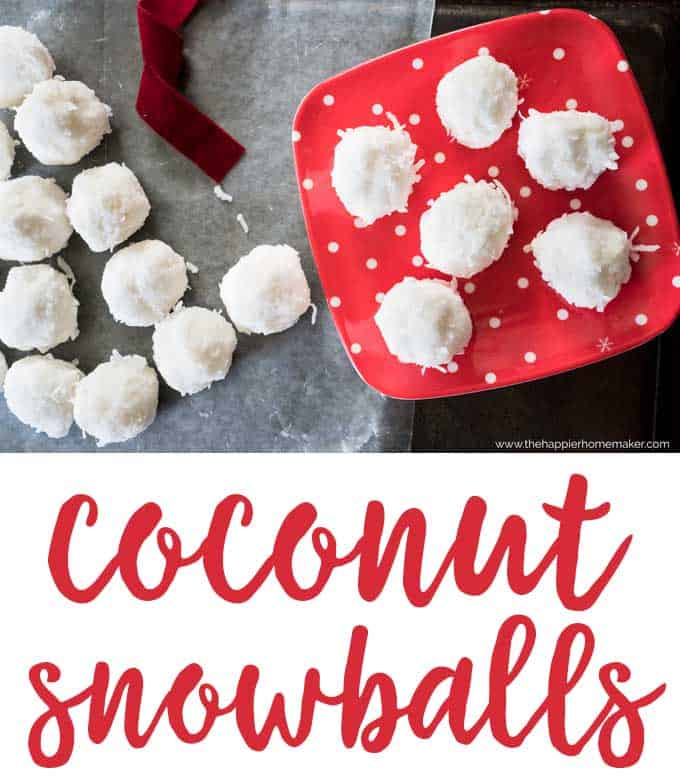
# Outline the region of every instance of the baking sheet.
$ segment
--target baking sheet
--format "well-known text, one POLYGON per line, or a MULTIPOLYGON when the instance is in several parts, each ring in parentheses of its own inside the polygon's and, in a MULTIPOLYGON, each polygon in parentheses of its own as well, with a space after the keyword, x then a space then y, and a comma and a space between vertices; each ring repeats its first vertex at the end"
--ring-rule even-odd
MULTIPOLYGON (((413 404, 387 400, 368 388, 354 372, 336 334, 323 299, 307 244, 295 185, 290 139, 291 121, 300 99, 316 82, 364 60, 429 36, 433 0, 209 0, 196 12, 185 31, 188 64, 185 93, 247 147, 247 154, 223 184, 236 199, 231 206, 216 200, 207 177, 168 146, 138 119, 134 107, 140 67, 134 0, 2 0, 0 24, 21 25, 36 33, 50 49, 61 75, 86 82, 113 110, 114 132, 78 166, 45 169, 20 148, 13 173, 53 176, 67 191, 78 170, 110 161, 125 161, 140 178, 152 204, 152 215, 133 241, 154 237, 164 240, 200 269, 184 302, 222 309, 217 284, 228 267, 258 243, 288 242, 300 250, 320 316, 313 327, 309 313, 293 329, 273 337, 242 336, 229 378, 197 396, 183 398, 162 384, 159 414, 153 426, 134 441, 107 447, 104 451, 404 451, 410 447, 413 404), (242 211, 252 230, 246 237, 234 218, 242 211)), ((75 234, 63 255, 79 279, 74 292, 80 301, 80 338, 53 351, 57 357, 80 360, 81 368, 88 372, 115 350, 151 357, 151 329, 128 328, 113 321, 99 291, 106 254, 93 255, 75 234)), ((84 440, 75 426, 68 437, 57 441, 36 435, 11 415, 0 399, 0 451, 97 451, 94 440, 84 440)), ((1 347, 10 363, 25 354, 1 347)), ((0 282, 3 286, 10 263, 0 265, 0 282)), ((11 127, 11 115, 0 113, 11 127)))

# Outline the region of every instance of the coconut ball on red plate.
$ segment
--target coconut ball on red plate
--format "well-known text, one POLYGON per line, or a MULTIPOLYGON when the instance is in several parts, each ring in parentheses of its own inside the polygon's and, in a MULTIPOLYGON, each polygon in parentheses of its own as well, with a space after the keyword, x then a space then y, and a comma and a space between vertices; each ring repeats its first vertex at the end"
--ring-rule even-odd
POLYGON ((114 254, 105 265, 101 283, 103 296, 114 319, 129 326, 144 327, 153 325, 168 315, 185 293, 188 283, 186 264, 183 258, 164 242, 157 240, 147 240, 131 244, 114 254))
POLYGON ((15 144, 5 124, 0 120, 0 182, 8 179, 10 175, 15 156, 15 144))
POLYGON ((116 163, 110 163, 103 166, 91 168, 78 174, 73 181, 71 196, 67 203, 67 212, 73 227, 93 252, 101 252, 112 249, 129 238, 142 227, 150 212, 150 203, 140 183, 132 171, 124 165, 116 163))
POLYGON ((43 433, 52 438, 60 438, 67 435, 73 423, 73 403, 76 386, 83 376, 82 372, 70 362, 53 358, 51 355, 41 356, 33 355, 14 362, 7 373, 5 384, 5 395, 8 408, 21 422, 31 427, 38 433, 43 433))
POLYGON ((33 89, 35 85, 52 77, 55 66, 49 51, 34 34, 18 27, 8 26, 0 26, 0 108, 14 108, 20 105, 23 100, 33 89))
POLYGON ((518 85, 516 76, 510 67, 489 55, 480 55, 467 60, 446 74, 438 84, 436 95, 436 108, 441 121, 448 133, 457 141, 468 148, 478 149, 492 146, 512 124, 518 105, 518 85))
POLYGON ((67 165, 76 163, 98 146, 105 134, 112 132, 109 122, 112 110, 98 99, 95 93, 83 83, 57 78, 37 84, 18 109, 14 126, 23 144, 38 161, 46 165, 67 165))
POLYGON ((518 139, 518 153, 525 163, 529 174, 544 187, 551 190, 589 189, 604 171, 618 169, 618 155, 615 150, 615 140, 610 121, 595 113, 572 110, 542 113, 530 108, 527 118, 521 121, 518 139))
POLYGON ((395 212, 405 212, 414 185, 418 179, 418 171, 422 163, 416 163, 417 146, 413 143, 409 134, 390 114, 394 127, 378 126, 364 126, 340 131, 341 141, 336 145, 331 179, 333 187, 346 210, 367 226, 379 219, 395 212))
POLYGON ((212 383, 224 379, 230 368, 237 341, 234 329, 218 312, 200 307, 181 307, 156 325, 153 337, 153 350, 154 360, 161 375, 168 385, 183 395, 191 395, 210 387, 212 383))
POLYGON ((99 446, 130 440, 145 431, 153 422, 157 413, 159 385, 156 371, 148 365, 144 357, 137 355, 122 356, 114 351, 109 361, 101 364, 79 382, 76 388, 74 403, 74 419, 83 432, 96 438, 99 446))
POLYGON ((547 284, 572 305, 602 312, 605 308, 618 294, 623 286, 631 277, 631 258, 635 259, 639 252, 655 251, 660 247, 653 245, 634 245, 633 240, 637 231, 629 238, 626 232, 610 221, 596 217, 587 212, 573 212, 565 214, 549 223, 545 230, 539 233, 531 243, 536 265, 547 284))
POLYGON ((228 314, 238 331, 248 334, 255 333, 267 335, 277 333, 292 327, 311 306, 310 289, 302 268, 298 251, 287 245, 260 245, 239 260, 225 275, 220 285, 220 294, 228 314))
POLYGON ((10 269, 4 289, 0 294, 0 339, 10 347, 26 351, 36 349, 43 353, 68 340, 75 340, 78 335, 77 314, 79 305, 64 274, 47 265, 27 265, 10 269))
POLYGON ((417 280, 408 276, 392 287, 386 294, 375 317, 375 321, 390 352, 403 363, 415 364, 424 367, 436 367, 449 362, 453 356, 464 351, 472 336, 472 321, 468 310, 453 284, 437 279, 417 280))
POLYGON ((456 185, 453 189, 440 195, 422 215, 420 221, 421 251, 429 266, 456 277, 469 278, 483 270, 501 257, 513 232, 513 224, 517 214, 510 197, 504 187, 498 182, 474 181, 470 179, 456 185))
POLYGON ((73 230, 66 213, 67 194, 52 180, 35 176, 24 176, 13 180, 0 182, 0 259, 29 263, 37 262, 53 255, 65 247, 68 242, 73 230))

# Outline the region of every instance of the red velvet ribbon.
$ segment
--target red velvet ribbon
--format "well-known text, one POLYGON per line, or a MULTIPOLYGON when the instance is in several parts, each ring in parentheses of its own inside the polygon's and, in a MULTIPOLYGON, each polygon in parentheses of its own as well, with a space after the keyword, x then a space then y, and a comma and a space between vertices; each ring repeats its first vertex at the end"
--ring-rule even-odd
POLYGON ((147 124, 176 149, 189 158, 218 184, 246 151, 243 146, 191 103, 178 91, 178 79, 183 63, 183 39, 178 31, 201 0, 139 0, 137 10, 139 31, 144 65, 136 105, 138 113, 147 124))

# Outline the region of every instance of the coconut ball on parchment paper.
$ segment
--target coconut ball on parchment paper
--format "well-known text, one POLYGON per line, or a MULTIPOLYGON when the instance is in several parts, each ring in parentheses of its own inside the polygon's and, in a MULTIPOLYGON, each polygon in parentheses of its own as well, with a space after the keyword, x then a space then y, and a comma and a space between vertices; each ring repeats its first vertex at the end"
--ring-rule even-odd
POLYGON ((498 182, 475 181, 468 176, 465 182, 459 183, 451 190, 440 195, 423 214, 420 221, 421 251, 429 266, 456 277, 469 278, 498 260, 504 251, 513 232, 513 225, 517 212, 506 189, 498 182))
POLYGON ((74 340, 78 335, 77 315, 78 303, 64 274, 47 265, 28 265, 10 269, 4 289, 0 294, 0 339, 10 347, 26 351, 36 349, 43 353, 68 340, 74 340))
POLYGON ((595 113, 571 110, 542 113, 530 108, 528 117, 521 121, 518 138, 518 154, 522 157, 531 176, 544 187, 551 190, 565 189, 571 191, 578 188, 589 189, 604 171, 617 169, 618 154, 614 151, 615 141, 610 121, 595 113))
POLYGON ((335 149, 332 173, 332 184, 345 209, 367 226, 380 218, 395 212, 406 212, 409 198, 418 179, 418 171, 424 162, 416 163, 417 146, 413 143, 409 134, 392 115, 388 114, 394 126, 363 126, 339 132, 341 139, 335 149))
POLYGON ((153 355, 158 370, 168 385, 183 395, 195 394, 207 388, 214 382, 225 378, 230 368, 237 341, 234 329, 218 312, 200 307, 184 307, 180 305, 178 309, 156 325, 153 337, 153 355))
POLYGON ((518 106, 518 80, 511 68, 488 55, 480 55, 467 60, 446 74, 438 84, 436 95, 436 108, 441 121, 449 135, 464 146, 475 149, 488 147, 494 144, 511 125, 518 106))
POLYGON ((238 331, 248 334, 255 333, 267 335, 280 332, 292 327, 311 306, 310 289, 302 268, 298 251, 287 245, 260 245, 239 260, 225 275, 220 286, 220 294, 228 314, 238 331))
POLYGON ((472 335, 472 321, 468 310, 453 284, 437 279, 417 280, 408 276, 390 289, 386 294, 375 317, 375 321, 390 352, 403 363, 415 364, 424 368, 440 366, 450 361, 452 357, 465 349, 472 335))
POLYGON ((15 120, 15 130, 30 153, 41 163, 47 165, 68 165, 77 163, 86 155, 99 145, 104 135, 111 132, 109 121, 111 110, 84 83, 56 78, 38 84, 18 109, 15 120))
POLYGON ((109 361, 98 366, 77 385, 74 403, 74 419, 83 432, 96 438, 99 446, 130 440, 140 434, 152 424, 157 413, 159 384, 156 371, 148 365, 146 359, 138 355, 122 356, 114 351, 109 361))
POLYGON ((101 282, 103 296, 114 319, 129 326, 143 327, 153 325, 168 315, 184 294, 188 286, 187 270, 184 259, 169 246, 158 240, 147 240, 131 244, 114 254, 106 263, 101 282))
POLYGON ((52 180, 35 176, 25 176, 0 183, 0 259, 22 262, 37 262, 53 255, 65 247, 73 230, 66 213, 67 194, 52 180))
POLYGON ((73 402, 76 386, 83 376, 82 372, 70 362, 55 359, 51 355, 41 356, 34 355, 23 358, 12 364, 6 376, 5 395, 8 408, 21 422, 31 427, 38 433, 44 432, 49 438, 60 438, 67 435, 73 422, 73 402))
POLYGON ((110 163, 104 166, 91 168, 78 174, 73 181, 71 196, 67 203, 67 213, 75 230, 85 241, 92 251, 99 252, 110 250, 127 239, 142 227, 150 212, 150 203, 140 183, 132 171, 125 166, 117 163, 110 163))
POLYGON ((535 264, 548 284, 568 302, 575 306, 602 311, 618 294, 623 284, 627 283, 631 275, 631 259, 636 260, 639 252, 652 252, 658 249, 658 245, 634 245, 633 241, 637 234, 637 228, 631 236, 610 221, 598 218, 586 212, 566 213, 549 223, 546 229, 535 237, 531 244, 532 251, 536 259, 535 264))
POLYGON ((35 85, 52 77, 55 67, 52 57, 47 49, 35 35, 21 28, 9 26, 0 26, 0 108, 13 108, 18 106, 33 89, 35 85))
POLYGON ((11 173, 11 169, 14 162, 15 154, 15 143, 5 125, 0 119, 0 182, 8 179, 11 173))

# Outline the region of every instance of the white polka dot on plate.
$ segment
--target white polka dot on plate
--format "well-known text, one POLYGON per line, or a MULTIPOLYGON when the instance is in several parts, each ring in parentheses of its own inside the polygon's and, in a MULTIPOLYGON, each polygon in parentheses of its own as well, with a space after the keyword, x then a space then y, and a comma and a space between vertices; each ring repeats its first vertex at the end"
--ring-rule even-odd
POLYGON ((488 168, 488 175, 492 178, 496 178, 500 175, 500 171, 498 167, 496 166, 492 166, 488 168))
POLYGON ((643 313, 640 313, 635 316, 635 321, 636 325, 640 326, 644 326, 648 323, 648 319, 647 315, 643 313))
POLYGON ((489 327, 493 329, 497 329, 500 328, 501 324, 501 319, 497 317, 491 317, 489 320, 489 327))
POLYGON ((556 314, 558 319, 562 321, 568 320, 569 316, 569 312, 565 309, 559 309, 556 314))
POLYGON ((355 343, 351 344, 351 352, 354 354, 359 354, 362 350, 362 346, 358 343, 355 343))
POLYGON ((524 359, 527 363, 532 364, 536 362, 537 356, 535 352, 529 351, 524 354, 524 359))
POLYGON ((529 254, 527 253, 531 253, 532 249, 531 244, 525 244, 522 249, 524 253, 529 254))
POLYGON ((552 55, 555 60, 559 61, 564 59, 566 55, 566 53, 564 49, 558 47, 553 50, 553 54, 552 55))
POLYGON ((521 277, 517 279, 517 284, 518 288, 523 289, 524 289, 528 288, 529 284, 529 280, 525 277, 521 277))
POLYGON ((334 296, 330 298, 329 303, 331 307, 336 308, 340 307, 341 303, 341 299, 336 296, 334 296))
POLYGON ((618 132, 624 129, 624 123, 622 119, 617 119, 612 122, 611 123, 611 128, 613 132, 618 132))
POLYGON ((627 61, 625 60, 620 60, 617 64, 617 70, 620 72, 625 72, 629 70, 629 65, 627 61))
POLYGON ((329 252, 332 253, 337 253, 339 249, 339 244, 336 242, 330 242, 327 247, 329 252))
POLYGON ((638 191, 645 191, 648 187, 648 182, 644 179, 639 179, 635 182, 635 186, 638 191))
POLYGON ((383 302, 385 298, 385 294, 382 292, 378 292, 375 296, 375 300, 380 304, 383 302))
POLYGON ((366 260, 366 267, 370 270, 374 270, 378 265, 378 260, 374 258, 370 258, 366 260))
POLYGON ((354 220, 354 224, 355 228, 359 229, 363 229, 367 227, 368 226, 366 222, 360 217, 358 217, 354 220))
POLYGON ((646 217, 646 224, 651 227, 657 226, 659 221, 657 216, 653 214, 651 214, 646 217))
POLYGON ((624 136, 621 142, 624 148, 628 148, 632 147, 634 143, 634 139, 630 136, 624 136))
POLYGON ((378 103, 377 103, 372 106, 372 112, 374 115, 378 115, 382 114, 384 109, 382 105, 378 103))
POLYGON ((292 141, 296 143, 300 141, 301 137, 301 133, 297 130, 293 130, 292 133, 292 141))
POLYGON ((490 52, 488 47, 480 47, 478 50, 478 55, 481 56, 488 56, 490 52))
POLYGON ((434 156, 434 161, 438 164, 440 164, 444 163, 446 159, 446 155, 442 152, 436 152, 434 156))
POLYGON ((476 286, 474 282, 470 282, 465 283, 464 287, 464 291, 468 294, 472 294, 476 291, 476 286))
POLYGON ((530 187, 528 186, 524 186, 520 188, 519 193, 522 198, 527 198, 531 195, 532 191, 530 187))
POLYGON ((421 118, 419 114, 414 113, 409 116, 409 123, 414 126, 419 124, 421 120, 421 118))
POLYGON ((424 65, 424 61, 420 58, 414 58, 412 62, 412 67, 416 70, 418 70, 422 69, 424 65))
POLYGON ((459 370, 459 365, 454 361, 452 361, 447 364, 447 369, 449 373, 455 373, 459 370))
POLYGON ((335 100, 334 96, 330 94, 326 94, 325 96, 324 94, 323 101, 324 105, 328 106, 332 106, 334 104, 335 100))
POLYGON ((421 256, 417 255, 412 258, 411 262, 412 262, 413 266, 418 267, 422 266, 424 262, 423 258, 421 256))
POLYGON ((396 236, 402 237, 406 234, 407 230, 405 226, 400 224, 395 227, 394 231, 396 236))
POLYGON ((581 208, 581 201, 577 198, 573 198, 570 202, 570 206, 572 210, 577 210, 581 208))
POLYGON ((312 180, 308 178, 307 178, 303 180, 302 185, 305 190, 310 190, 313 188, 314 184, 312 180))
POLYGON ((680 289, 680 275, 673 277, 672 282, 673 287, 680 289))
POLYGON ((497 378, 496 374, 492 372, 488 372, 485 376, 485 382, 488 384, 495 384, 497 380, 497 378))
POLYGON ((575 98, 571 98, 566 101, 565 105, 567 109, 571 110, 575 110, 578 106, 578 102, 575 98))

